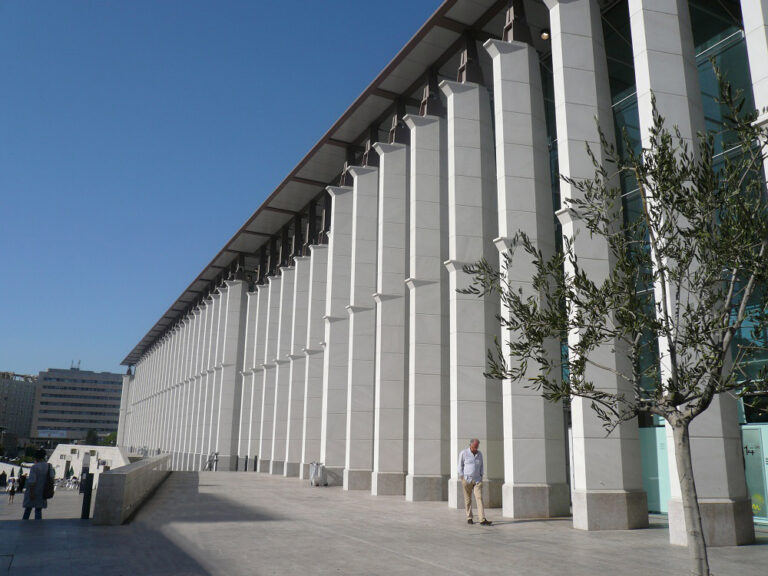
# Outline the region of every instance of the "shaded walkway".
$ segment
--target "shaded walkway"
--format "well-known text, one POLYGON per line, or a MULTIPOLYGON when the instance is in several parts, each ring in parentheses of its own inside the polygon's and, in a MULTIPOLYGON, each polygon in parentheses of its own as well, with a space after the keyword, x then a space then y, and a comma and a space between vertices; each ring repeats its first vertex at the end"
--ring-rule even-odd
MULTIPOLYGON (((498 524, 489 528, 465 525, 462 512, 448 509, 445 503, 407 503, 400 497, 373 497, 363 492, 345 492, 339 488, 310 488, 306 482, 254 473, 178 473, 173 473, 129 526, 97 528, 79 520, 48 520, 38 523, 0 518, 0 546, 0 575, 11 557, 10 574, 52 574, 233 575, 366 574, 395 576, 409 574, 475 574, 592 576, 613 574, 674 576, 687 573, 687 550, 668 545, 666 528, 657 522, 651 529, 628 532, 582 532, 571 529, 569 520, 514 522, 502 520, 497 509, 489 511, 498 524)), ((755 546, 711 550, 713 573, 721 575, 764 576, 768 565, 768 534, 761 533, 755 546)))

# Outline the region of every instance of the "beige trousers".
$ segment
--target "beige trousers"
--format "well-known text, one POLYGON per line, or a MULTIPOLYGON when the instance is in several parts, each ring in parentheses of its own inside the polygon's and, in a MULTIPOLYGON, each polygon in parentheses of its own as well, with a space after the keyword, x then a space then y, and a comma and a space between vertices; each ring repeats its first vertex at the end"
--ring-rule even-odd
POLYGON ((465 478, 461 477, 464 495, 465 506, 467 519, 472 519, 472 494, 474 490, 474 493, 478 511, 478 515, 481 522, 486 520, 483 501, 482 490, 482 482, 468 482, 465 478))

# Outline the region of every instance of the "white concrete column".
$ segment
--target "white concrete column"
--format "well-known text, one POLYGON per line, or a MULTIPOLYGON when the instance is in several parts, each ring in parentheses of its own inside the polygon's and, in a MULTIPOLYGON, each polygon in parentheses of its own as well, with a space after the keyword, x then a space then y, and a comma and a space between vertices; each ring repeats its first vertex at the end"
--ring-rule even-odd
POLYGON ((176 373, 176 383, 178 390, 176 412, 177 410, 176 424, 174 434, 175 470, 184 471, 183 437, 183 433, 186 416, 185 408, 187 397, 187 387, 185 381, 186 359, 189 332, 187 328, 188 323, 187 318, 183 318, 179 326, 179 347, 177 352, 176 373))
MULTIPOLYGON (((521 249, 517 251, 513 267, 507 269, 504 255, 518 231, 526 233, 547 260, 555 253, 555 231, 544 103, 538 52, 527 43, 490 40, 484 44, 493 61, 499 237, 496 241, 501 269, 505 270, 510 289, 520 290, 528 297, 535 297, 542 301, 548 296, 535 291, 531 283, 536 268, 521 249)), ((547 402, 538 391, 526 388, 526 382, 502 382, 504 419, 504 455, 503 516, 517 518, 538 518, 568 515, 570 511, 570 493, 566 473, 565 426, 562 403, 547 402)), ((547 345, 550 357, 557 360, 560 355, 560 342, 554 339, 547 345)), ((500 333, 502 346, 519 334, 500 333)), ((506 361, 511 364, 518 361, 507 354, 506 361)), ((530 366, 532 378, 537 367, 530 366)), ((509 315, 502 304, 502 314, 509 315)))
POLYGON ((214 328, 216 316, 216 309, 214 295, 209 295, 206 300, 207 308, 207 316, 206 339, 204 351, 203 374, 204 387, 203 410, 203 417, 201 421, 201 443, 202 461, 205 462, 210 454, 210 419, 213 379, 213 367, 212 345, 215 335, 214 328))
POLYGON ((321 440, 323 404, 323 371, 325 351, 324 342, 325 338, 326 282, 328 267, 328 245, 310 245, 309 286, 307 317, 307 334, 303 350, 305 354, 304 393, 300 477, 306 480, 309 476, 309 463, 321 460, 321 440))
POLYGON ((349 315, 347 309, 349 303, 350 283, 352 193, 351 187, 329 187, 328 191, 332 198, 332 225, 329 234, 327 269, 327 285, 325 315, 325 323, 321 441, 321 460, 326 468, 329 485, 342 485, 346 453, 346 432, 349 341, 349 315))
POLYGON ((754 0, 741 0, 741 8, 747 48, 754 100, 756 108, 761 115, 760 119, 764 121, 768 118, 766 114, 768 110, 768 2, 754 0))
POLYGON ((200 470, 205 456, 203 442, 205 425, 204 427, 206 408, 206 394, 207 390, 206 383, 207 376, 206 369, 206 358, 209 333, 210 304, 208 299, 204 299, 201 304, 201 328, 200 345, 198 363, 196 369, 199 388, 199 397, 196 429, 195 430, 195 447, 194 470, 200 470))
POLYGON ((463 493, 457 471, 458 456, 473 437, 479 438, 484 456, 485 472, 483 487, 487 507, 500 507, 504 468, 502 397, 501 383, 485 378, 487 351, 494 347, 494 336, 498 331, 499 302, 497 297, 459 294, 458 290, 469 286, 473 278, 463 271, 463 265, 475 263, 483 257, 492 262, 499 257, 493 240, 497 235, 498 224, 493 133, 489 95, 486 88, 473 83, 443 82, 439 85, 447 97, 449 257, 446 263, 449 275, 450 346, 451 455, 452 464, 448 495, 450 507, 463 508, 463 493))
POLYGON ((225 299, 223 291, 220 288, 214 296, 215 311, 211 335, 209 378, 209 412, 207 424, 208 426, 208 446, 207 455, 209 456, 216 451, 216 445, 218 426, 217 416, 218 412, 220 385, 221 380, 220 376, 221 370, 220 360, 222 320, 222 310, 225 303, 225 299))
POLYGON ((185 470, 192 470, 192 438, 194 422, 194 409, 196 401, 196 381, 194 373, 194 365, 197 346, 198 320, 197 314, 194 309, 190 314, 190 348, 188 358, 187 374, 186 378, 189 391, 189 395, 187 409, 188 413, 185 431, 185 442, 184 446, 185 460, 185 470))
POLYGON ((448 272, 443 264, 448 258, 447 232, 448 228, 447 131, 446 120, 433 116, 408 116, 404 119, 410 129, 409 276, 406 283, 409 290, 408 327, 408 473, 406 477, 406 499, 410 501, 439 501, 448 499, 447 488, 452 466, 450 459, 449 367, 448 272))
POLYGON ((237 437, 239 421, 239 414, 242 386, 242 377, 239 371, 244 356, 245 304, 247 286, 243 280, 226 281, 226 305, 223 332, 221 386, 219 393, 218 418, 218 428, 216 450, 219 454, 217 471, 235 471, 237 458, 237 437))
MULTIPOLYGON (((658 112, 678 128, 683 139, 695 149, 698 132, 705 129, 703 109, 688 2, 684 0, 676 0, 661 7, 648 0, 629 0, 629 6, 641 137, 644 147, 649 147, 653 122, 651 98, 655 95, 658 112)), ((690 431, 692 457, 705 537, 710 546, 747 544, 755 541, 750 500, 746 485, 737 412, 737 399, 730 395, 722 395, 714 399, 710 408, 693 422, 690 431)), ((667 440, 670 476, 670 499, 668 505, 670 540, 673 544, 687 545, 687 535, 671 428, 667 425, 667 440)), ((670 375, 669 354, 665 339, 659 339, 662 377, 670 375)), ((760 18, 763 9, 755 8, 760 2, 755 2, 745 15, 760 18)), ((662 297, 661 291, 657 288, 657 301, 662 297)))
POLYGON ((310 287, 310 256, 296 256, 294 260, 295 273, 292 306, 293 310, 291 331, 289 363, 288 420, 287 425, 285 466, 284 471, 285 476, 295 477, 299 476, 301 460, 306 368, 306 356, 305 351, 307 336, 307 322, 308 302, 310 287))
POLYGON ((245 471, 248 463, 248 440, 250 433, 250 426, 252 393, 253 361, 254 345, 253 341, 255 333, 256 322, 255 322, 257 298, 257 293, 249 291, 246 295, 247 299, 246 310, 246 322, 243 363, 241 369, 242 387, 239 428, 238 433, 238 458, 237 467, 238 471, 245 471))
POLYGON ((257 285, 256 290, 256 300, 255 325, 253 348, 253 358, 251 380, 251 404, 250 427, 248 445, 249 464, 247 468, 250 471, 257 471, 258 467, 259 452, 261 443, 261 427, 263 403, 263 363, 267 334, 267 326, 269 289, 268 285, 257 285))
POLYGON ((345 490, 370 490, 373 465, 374 392, 375 322, 375 304, 373 297, 376 287, 376 254, 378 169, 370 167, 352 167, 349 172, 353 178, 353 194, 351 266, 350 290, 347 310, 349 314, 349 359, 347 397, 347 430, 346 457, 343 484, 345 490))
POLYGON ((407 289, 405 283, 408 260, 408 224, 409 148, 404 144, 378 144, 374 146, 379 156, 378 237, 377 242, 375 339, 375 376, 373 464, 371 490, 373 495, 404 495, 407 466, 408 419, 407 358, 407 289))
POLYGON ((272 445, 272 457, 270 465, 270 474, 284 475, 285 464, 289 401, 291 333, 293 317, 293 300, 295 281, 295 267, 283 266, 281 270, 281 279, 277 344, 275 351, 275 395, 274 418, 272 445))
MULTIPOLYGON (((593 178, 594 167, 587 153, 586 144, 601 158, 599 134, 594 118, 609 139, 614 133, 600 11, 597 0, 575 0, 568 2, 545 0, 550 12, 559 167, 562 174, 575 178, 593 178)), ((572 405, 573 469, 574 484, 572 494, 574 527, 587 530, 640 528, 648 525, 646 494, 642 489, 640 447, 636 422, 623 424, 606 437, 602 424, 586 400, 574 397, 572 405)), ((576 215, 565 209, 558 211, 564 235, 573 239, 575 252, 583 269, 597 282, 606 277, 613 264, 605 239, 590 236, 576 215)), ((594 362, 620 371, 629 368, 626 356, 616 351, 622 349, 617 345, 604 345, 593 353, 594 362)), ((598 387, 611 391, 623 390, 626 384, 609 371, 589 367, 585 376, 598 387)), ((565 203, 580 192, 561 180, 561 195, 565 203)), ((573 333, 568 335, 571 345, 578 341, 579 334, 573 333)))
POLYGON ((116 446, 121 447, 125 447, 126 435, 126 430, 128 425, 129 397, 129 391, 134 379, 134 375, 127 374, 122 377, 121 399, 119 415, 118 428, 116 439, 116 446))
POLYGON ((280 292, 281 276, 272 276, 267 279, 269 283, 266 325, 266 336, 264 352, 262 390, 262 413, 260 433, 260 442, 258 472, 269 472, 271 468, 273 431, 274 427, 274 415, 276 368, 275 360, 277 349, 278 339, 280 303, 280 292))

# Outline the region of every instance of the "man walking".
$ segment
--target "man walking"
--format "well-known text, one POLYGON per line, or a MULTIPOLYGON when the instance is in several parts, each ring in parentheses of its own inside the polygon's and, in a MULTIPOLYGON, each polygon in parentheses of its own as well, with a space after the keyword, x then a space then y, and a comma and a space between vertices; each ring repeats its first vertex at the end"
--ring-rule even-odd
POLYGON ((473 438, 470 442, 469 447, 464 449, 460 454, 458 464, 458 475, 461 479, 463 489, 467 519, 467 524, 473 524, 472 505, 472 493, 474 493, 481 525, 489 526, 493 523, 485 518, 482 491, 482 480, 484 471, 483 456, 478 448, 480 443, 477 438, 473 438))

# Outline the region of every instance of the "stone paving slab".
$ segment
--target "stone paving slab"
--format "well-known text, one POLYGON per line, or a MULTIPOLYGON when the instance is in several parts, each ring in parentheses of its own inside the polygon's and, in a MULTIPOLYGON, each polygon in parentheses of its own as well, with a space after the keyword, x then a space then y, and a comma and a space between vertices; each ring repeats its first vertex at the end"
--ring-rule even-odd
MULTIPOLYGON (((462 512, 449 509, 445 503, 406 503, 402 497, 374 497, 362 492, 345 492, 340 488, 313 488, 303 481, 254 473, 189 473, 173 473, 130 524, 118 527, 92 526, 89 522, 55 517, 79 511, 77 496, 54 499, 43 522, 22 522, 0 505, 0 574, 113 575, 281 575, 311 575, 502 574, 511 576, 678 575, 687 574, 687 549, 668 545, 666 526, 657 519, 649 529, 626 532, 585 532, 572 529, 570 519, 515 522, 501 519, 499 510, 489 511, 495 526, 466 525, 462 512), (11 556, 10 570, 1 562, 11 556)), ((711 549, 711 564, 716 575, 761 576, 768 574, 768 534, 760 533, 756 546, 711 549)))

